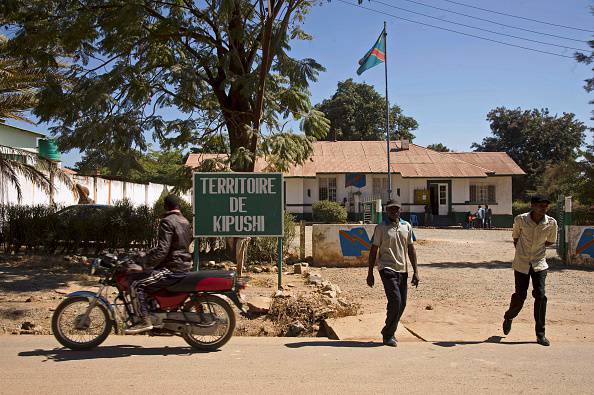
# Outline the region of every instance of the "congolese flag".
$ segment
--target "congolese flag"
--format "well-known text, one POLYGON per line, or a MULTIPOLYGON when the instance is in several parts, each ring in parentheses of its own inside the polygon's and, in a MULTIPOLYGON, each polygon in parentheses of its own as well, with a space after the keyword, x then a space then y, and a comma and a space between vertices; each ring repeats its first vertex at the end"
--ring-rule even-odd
POLYGON ((385 62, 385 38, 383 29, 382 32, 374 45, 359 62, 360 66, 357 71, 357 74, 360 75, 365 71, 381 63, 385 62))

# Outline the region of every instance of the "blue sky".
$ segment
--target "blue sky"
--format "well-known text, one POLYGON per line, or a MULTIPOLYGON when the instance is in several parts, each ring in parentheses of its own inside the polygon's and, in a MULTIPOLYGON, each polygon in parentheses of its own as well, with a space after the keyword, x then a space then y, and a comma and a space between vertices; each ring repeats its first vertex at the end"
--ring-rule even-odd
MULTIPOLYGON (((374 85, 383 95, 384 89, 384 66, 372 68, 360 76, 356 76, 357 61, 374 43, 382 28, 384 20, 388 23, 388 40, 389 92, 390 102, 400 105, 406 114, 415 118, 419 123, 415 143, 422 145, 440 142, 457 151, 469 150, 471 143, 480 141, 490 134, 489 125, 485 119, 488 112, 498 106, 529 108, 549 108, 552 113, 574 112, 580 120, 591 126, 590 112, 594 107, 588 104, 590 97, 582 88, 583 80, 593 74, 588 66, 577 64, 574 60, 531 52, 398 20, 333 0, 313 9, 306 19, 304 30, 313 35, 315 40, 308 42, 294 42, 292 54, 298 58, 313 57, 328 69, 311 87, 312 103, 317 103, 335 93, 337 82, 349 78, 374 85)), ((594 17, 589 12, 590 0, 501 0, 497 2, 485 0, 459 0, 481 7, 561 24, 594 30, 594 17)), ((425 3, 520 27, 586 40, 590 39, 594 34, 569 30, 492 14, 449 3, 443 0, 418 0, 425 3)), ((384 0, 385 3, 476 26, 538 40, 587 48, 587 45, 510 29, 420 6, 401 0, 384 0)), ((525 46, 571 55, 574 51, 531 43, 456 26, 380 5, 372 1, 363 5, 407 18, 525 46)), ((72 166, 80 156, 73 152, 63 156, 65 163, 72 166)), ((23 125, 28 128, 45 133, 46 125, 23 125)))

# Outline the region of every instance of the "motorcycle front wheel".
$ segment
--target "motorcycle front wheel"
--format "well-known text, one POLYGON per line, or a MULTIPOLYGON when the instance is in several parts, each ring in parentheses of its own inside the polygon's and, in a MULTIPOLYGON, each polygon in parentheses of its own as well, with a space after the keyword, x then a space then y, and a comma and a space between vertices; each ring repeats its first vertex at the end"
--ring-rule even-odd
POLYGON ((107 310, 102 304, 98 303, 91 310, 87 316, 86 311, 89 306, 89 300, 85 297, 73 297, 64 300, 56 309, 52 317, 52 332, 59 343, 68 348, 75 350, 87 350, 98 346, 107 338, 112 329, 113 324, 110 316, 107 310))
POLYGON ((236 325, 236 320, 234 312, 232 308, 226 300, 218 296, 212 295, 203 295, 189 301, 184 305, 183 310, 187 312, 199 313, 205 317, 206 322, 216 320, 217 324, 217 328, 213 333, 206 335, 199 335, 186 333, 182 334, 183 339, 191 346, 196 349, 201 350, 213 351, 218 349, 228 342, 232 336, 236 325))

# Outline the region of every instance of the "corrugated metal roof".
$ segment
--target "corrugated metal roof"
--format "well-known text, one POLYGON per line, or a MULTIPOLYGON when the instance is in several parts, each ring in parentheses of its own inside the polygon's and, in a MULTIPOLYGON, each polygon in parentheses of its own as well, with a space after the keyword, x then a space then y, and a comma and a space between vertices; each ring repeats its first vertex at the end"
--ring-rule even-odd
MULTIPOLYGON (((472 157, 472 161, 465 160, 460 154, 442 153, 411 143, 408 150, 400 150, 400 142, 393 142, 390 150, 391 172, 399 173, 404 177, 413 177, 426 178, 431 177, 448 178, 483 177, 494 174, 524 174, 521 170, 506 153, 491 153, 496 155, 497 161, 493 161, 490 157, 479 155, 472 157), (494 162, 498 163, 496 168, 489 166, 494 162)), ((314 177, 319 173, 387 173, 386 141, 343 141, 329 142, 323 141, 314 143, 314 154, 303 166, 294 166, 284 175, 288 177, 314 177)), ((207 159, 226 159, 226 154, 191 154, 186 162, 187 166, 196 167, 203 161, 207 159)), ((256 164, 256 171, 260 171, 266 167, 266 163, 263 159, 259 159, 256 164)), ((466 153, 471 155, 475 153, 466 153)))
POLYGON ((451 153, 456 157, 466 162, 480 165, 480 166, 485 167, 493 171, 498 175, 522 175, 526 174, 509 156, 506 152, 461 152, 459 153, 451 153))

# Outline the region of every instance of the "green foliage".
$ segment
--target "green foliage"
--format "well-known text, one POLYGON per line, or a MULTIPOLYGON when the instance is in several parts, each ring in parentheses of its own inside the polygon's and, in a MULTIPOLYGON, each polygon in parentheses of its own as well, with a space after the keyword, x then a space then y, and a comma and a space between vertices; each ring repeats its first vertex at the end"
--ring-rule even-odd
POLYGON ((313 213, 313 220, 317 222, 330 223, 346 223, 347 219, 347 212, 345 208, 338 203, 326 200, 315 202, 312 207, 313 213))
MULTIPOLYGON (((356 83, 351 78, 338 83, 337 92, 330 98, 315 106, 317 110, 321 111, 330 122, 330 131, 327 136, 328 140, 384 140, 386 135, 385 126, 386 112, 385 98, 377 92, 373 86, 365 83, 356 83)), ((407 139, 411 141, 416 137, 411 133, 418 128, 418 123, 414 118, 405 116, 400 107, 395 105, 390 108, 390 131, 392 139, 407 139)))
POLYGON ((231 168, 236 171, 254 171, 257 146, 281 130, 288 119, 300 120, 311 136, 325 137, 327 124, 311 109, 309 85, 325 69, 312 58, 297 59, 290 56, 290 41, 312 39, 300 29, 310 8, 323 0, 276 0, 270 13, 263 11, 269 6, 266 0, 245 0, 201 2, 148 0, 139 2, 114 0, 51 0, 45 1, 13 0, 0 6, 4 25, 15 32, 5 49, 20 61, 27 60, 30 69, 57 72, 68 77, 68 83, 49 82, 39 93, 34 113, 43 122, 52 122, 62 150, 78 149, 85 154, 100 148, 103 154, 114 160, 122 171, 140 170, 141 154, 148 149, 147 137, 151 135, 164 148, 201 146, 214 135, 225 133, 230 141, 225 149, 231 156, 231 168))
MULTIPOLYGON (((169 195, 169 192, 163 191, 158 200, 153 204, 153 210, 157 218, 161 218, 165 213, 166 211, 164 207, 164 201, 165 197, 169 195)), ((188 221, 192 222, 193 216, 193 211, 192 204, 187 202, 180 197, 181 205, 180 210, 183 216, 188 219, 188 221)))
POLYGON ((51 206, 33 205, 35 206, 15 205, 0 205, 0 241, 3 245, 6 252, 14 251, 18 252, 21 247, 25 247, 27 251, 40 251, 45 244, 39 242, 53 229, 55 222, 54 214, 57 208, 51 206))
MULTIPOLYGON (((258 237, 252 239, 248 247, 248 254, 247 259, 248 263, 259 263, 263 262, 276 263, 278 254, 277 242, 277 238, 269 237, 258 237)), ((292 243, 296 235, 296 224, 294 220, 294 216, 289 212, 285 212, 284 215, 283 258, 286 258, 289 254, 289 247, 292 243)))
POLYGON ((573 196, 574 200, 587 205, 594 205, 594 152, 588 151, 580 151, 580 157, 576 159, 572 159, 558 164, 550 165, 546 170, 543 176, 541 184, 538 187, 537 192, 548 195, 551 199, 557 199, 564 196, 573 196))
POLYGON ((514 217, 520 214, 530 211, 530 204, 531 203, 520 200, 514 200, 512 204, 512 213, 514 217))
POLYGON ((446 146, 441 143, 437 143, 435 144, 431 144, 426 147, 429 148, 429 149, 440 152, 451 152, 451 150, 446 146))
MULTIPOLYGON (((575 53, 575 57, 578 62, 588 65, 591 65, 594 61, 594 41, 592 40, 588 41, 589 46, 592 50, 590 54, 580 53, 575 53)), ((594 90, 594 78, 589 78, 585 80, 584 88, 589 94, 594 90)), ((591 14, 594 14, 594 7, 590 7, 591 14)), ((594 120, 594 111, 592 111, 593 116, 589 119, 594 120)), ((594 104, 594 100, 592 100, 588 103, 594 104)), ((594 66, 592 70, 594 73, 594 66)))
POLYGON ((16 189, 18 201, 22 200, 21 178, 23 178, 42 190, 46 194, 51 195, 55 190, 55 181, 59 181, 70 188, 76 198, 77 193, 72 179, 55 163, 34 153, 24 150, 0 145, 0 190, 5 190, 9 184, 16 189))
POLYGON ((547 167, 576 159, 579 153, 579 148, 584 142, 586 127, 582 122, 578 121, 573 113, 565 113, 561 116, 555 115, 550 115, 547 109, 522 110, 519 108, 511 110, 504 107, 499 107, 489 112, 487 116, 493 136, 484 138, 482 143, 473 143, 472 147, 476 151, 500 151, 505 152, 526 172, 526 176, 515 179, 513 194, 514 198, 525 197, 539 185, 547 167))
MULTIPOLYGON (((4 122, 9 119, 31 122, 26 113, 36 105, 38 101, 37 95, 40 89, 46 84, 51 81, 61 81, 60 75, 53 72, 33 67, 25 61, 10 54, 7 50, 7 39, 5 35, 0 34, 0 122, 4 122)), ((0 23, 4 22, 0 19, 0 23)))
MULTIPOLYGON (((102 249, 131 248, 147 248, 155 246, 159 221, 163 213, 163 198, 154 207, 142 206, 133 206, 128 200, 120 201, 109 207, 95 208, 88 206, 83 208, 83 214, 77 214, 73 209, 59 215, 54 206, 26 206, 0 205, 0 241, 4 246, 5 250, 17 252, 23 247, 28 251, 43 251, 54 252, 61 248, 67 251, 76 252, 81 248, 91 249, 96 252, 102 249)), ((191 221, 191 206, 184 202, 182 206, 182 213, 191 221)))
POLYGON ((578 202, 572 205, 572 225, 579 225, 583 226, 588 225, 594 225, 594 205, 583 205, 578 202))
POLYGON ((120 159, 109 154, 101 150, 94 150, 86 153, 81 161, 77 162, 75 166, 79 173, 84 174, 95 174, 95 170, 99 170, 102 175, 118 177, 124 178, 128 181, 138 183, 156 183, 174 186, 176 192, 184 192, 191 189, 191 170, 184 165, 188 155, 184 155, 181 150, 149 150, 147 154, 136 153, 134 159, 134 164, 131 168, 126 166, 132 164, 130 158, 120 159))

